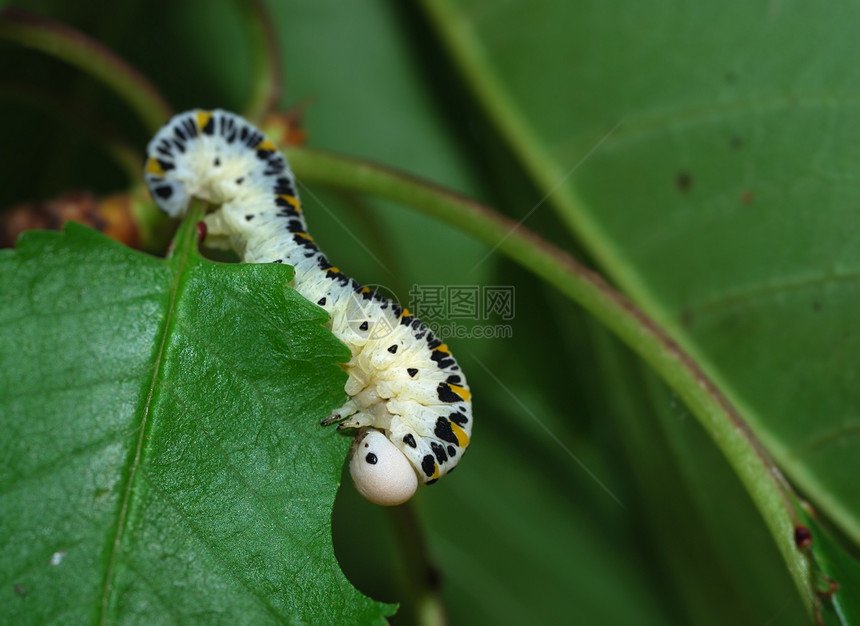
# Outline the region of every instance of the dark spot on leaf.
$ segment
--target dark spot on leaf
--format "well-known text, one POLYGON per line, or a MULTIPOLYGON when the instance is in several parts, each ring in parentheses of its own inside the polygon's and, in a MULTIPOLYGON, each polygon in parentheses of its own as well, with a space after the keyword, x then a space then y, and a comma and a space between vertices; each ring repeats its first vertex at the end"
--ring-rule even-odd
POLYGON ((676 184, 679 190, 683 193, 688 193, 691 187, 693 180, 692 174, 686 171, 678 173, 676 180, 676 184))
POLYGON ((808 548, 812 544, 813 540, 812 534, 808 527, 801 525, 799 525, 794 527, 794 538, 796 546, 800 549, 808 548))
POLYGON ((742 204, 746 205, 750 205, 754 200, 754 196, 753 192, 749 191, 744 191, 741 195, 741 200, 742 204))
POLYGON ((744 143, 743 139, 739 136, 736 135, 732 137, 730 143, 730 147, 735 150, 738 150, 743 147, 744 143))
POLYGON ((681 313, 681 322, 684 327, 688 330, 692 328, 694 319, 693 313, 688 309, 684 309, 681 313))

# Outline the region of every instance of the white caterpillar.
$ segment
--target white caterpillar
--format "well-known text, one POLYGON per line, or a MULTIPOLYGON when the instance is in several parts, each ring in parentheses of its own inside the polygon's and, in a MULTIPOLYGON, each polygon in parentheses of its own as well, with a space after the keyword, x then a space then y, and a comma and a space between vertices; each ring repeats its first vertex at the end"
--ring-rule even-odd
POLYGON ((411 498, 419 481, 427 485, 453 470, 468 445, 472 428, 470 393, 464 377, 446 345, 408 311, 344 275, 324 257, 307 231, 293 175, 283 155, 259 130, 239 116, 220 110, 195 110, 176 115, 155 136, 148 146, 145 175, 151 194, 164 213, 177 218, 187 210, 192 195, 220 207, 206 217, 207 245, 231 246, 245 263, 287 263, 295 268, 294 289, 329 313, 331 332, 351 349, 352 357, 344 367, 349 375, 345 390, 350 399, 322 424, 340 423, 339 428, 359 428, 350 456, 350 471, 358 491, 375 504, 397 505, 411 498))

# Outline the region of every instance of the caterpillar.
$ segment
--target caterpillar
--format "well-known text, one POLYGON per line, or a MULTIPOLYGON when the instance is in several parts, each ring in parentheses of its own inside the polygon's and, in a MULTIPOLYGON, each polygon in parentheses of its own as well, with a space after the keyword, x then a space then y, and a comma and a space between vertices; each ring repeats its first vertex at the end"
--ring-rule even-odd
POLYGON ((411 498, 420 483, 430 485, 454 469, 468 446, 472 430, 471 393, 464 376, 448 348, 426 325, 377 290, 358 284, 329 262, 308 232, 294 176, 282 152, 253 125, 234 113, 217 110, 194 110, 178 114, 157 132, 148 145, 144 176, 152 197, 163 212, 172 217, 184 215, 193 196, 218 207, 205 217, 207 246, 232 248, 244 263, 287 263, 295 269, 293 289, 329 313, 328 327, 351 351, 351 359, 343 366, 348 374, 345 390, 349 400, 321 424, 358 429, 349 454, 350 472, 357 490, 367 499, 379 505, 397 505, 411 498))

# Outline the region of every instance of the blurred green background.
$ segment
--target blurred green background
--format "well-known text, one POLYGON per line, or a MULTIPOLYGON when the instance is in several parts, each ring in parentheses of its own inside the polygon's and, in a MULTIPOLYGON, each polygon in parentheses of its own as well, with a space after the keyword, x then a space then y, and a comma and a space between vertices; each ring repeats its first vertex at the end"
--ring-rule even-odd
MULTIPOLYGON (((525 224, 600 269, 692 350, 740 407, 780 463, 848 539, 858 540, 855 343, 860 340, 853 323, 858 258, 852 238, 858 229, 857 124, 856 7, 843 3, 823 11, 789 2, 732 2, 709 6, 679 2, 425 2, 274 0, 266 4, 279 45, 284 88, 279 107, 303 106, 307 146, 386 164, 476 198, 519 221, 554 191, 525 224)), ((446 225, 385 202, 315 187, 302 195, 310 230, 331 259, 358 281, 389 286, 406 304, 412 285, 496 285, 516 288, 512 338, 449 340, 473 389, 476 423, 469 455, 455 476, 419 493, 416 504, 452 623, 797 624, 809 621, 773 540, 723 457, 677 398, 608 333, 566 299, 495 253, 446 225)), ((108 193, 136 186, 106 154, 98 139, 78 125, 67 104, 87 111, 134 146, 145 147, 149 133, 135 116, 99 83, 45 55, 4 42, 0 46, 0 206, 48 198, 74 188, 108 193)), ((114 50, 149 78, 177 111, 198 106, 242 111, 253 85, 252 35, 235 0, 72 3, 46 0, 12 3, 72 25, 114 50)), ((335 550, 350 581, 374 599, 404 603, 397 624, 412 620, 402 555, 393 539, 392 515, 359 499, 346 480, 334 510, 335 550)))

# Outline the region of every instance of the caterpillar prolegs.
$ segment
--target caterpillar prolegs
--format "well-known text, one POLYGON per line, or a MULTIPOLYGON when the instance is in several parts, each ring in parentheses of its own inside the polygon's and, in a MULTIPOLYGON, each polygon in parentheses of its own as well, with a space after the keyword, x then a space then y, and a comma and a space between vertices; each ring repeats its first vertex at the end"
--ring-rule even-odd
POLYGON ((287 263, 295 268, 294 289, 329 313, 332 333, 350 348, 352 356, 345 368, 349 376, 345 388, 349 401, 321 423, 359 429, 350 454, 350 469, 357 491, 376 504, 393 505, 407 501, 420 483, 431 484, 455 468, 469 443, 472 427, 471 394, 461 370, 445 344, 407 310, 369 288, 361 286, 330 263, 308 233, 293 174, 284 156, 257 128, 239 116, 222 110, 195 110, 176 115, 155 135, 148 147, 144 176, 154 199, 164 212, 176 218, 187 210, 191 197, 198 197, 218 207, 206 217, 207 245, 231 246, 245 263, 287 263))

